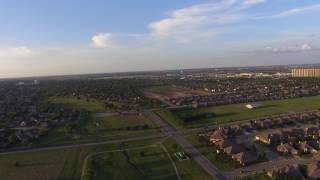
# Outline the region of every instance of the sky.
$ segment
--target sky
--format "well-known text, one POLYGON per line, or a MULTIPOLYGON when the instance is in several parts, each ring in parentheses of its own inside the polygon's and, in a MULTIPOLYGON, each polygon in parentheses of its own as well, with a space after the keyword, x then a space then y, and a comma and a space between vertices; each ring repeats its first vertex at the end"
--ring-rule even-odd
POLYGON ((12 77, 76 74, 118 72, 133 71, 220 67, 270 65, 320 63, 320 0, 169 0, 42 0, 0 0, 0 78, 12 77))

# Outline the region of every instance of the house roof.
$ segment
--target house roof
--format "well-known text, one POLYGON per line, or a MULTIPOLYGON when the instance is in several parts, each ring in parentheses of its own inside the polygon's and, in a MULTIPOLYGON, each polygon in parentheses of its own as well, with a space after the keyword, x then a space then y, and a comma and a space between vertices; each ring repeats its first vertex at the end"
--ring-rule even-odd
POLYGON ((230 140, 223 140, 218 142, 215 144, 221 148, 225 148, 233 144, 232 143, 230 140))
POLYGON ((284 152, 289 151, 290 152, 295 151, 297 150, 290 145, 286 143, 285 144, 281 144, 277 146, 277 150, 281 152, 284 152))
POLYGON ((215 131, 214 131, 212 135, 211 134, 210 139, 220 140, 228 138, 227 137, 226 133, 225 135, 221 130, 217 130, 215 131))
POLYGON ((245 163, 249 163, 257 160, 257 158, 258 158, 256 153, 252 151, 243 151, 245 152, 241 152, 235 155, 235 159, 236 159, 240 162, 245 163))
POLYGON ((241 145, 235 144, 231 144, 231 145, 225 148, 224 147, 224 151, 228 154, 237 154, 244 151, 244 149, 241 145))

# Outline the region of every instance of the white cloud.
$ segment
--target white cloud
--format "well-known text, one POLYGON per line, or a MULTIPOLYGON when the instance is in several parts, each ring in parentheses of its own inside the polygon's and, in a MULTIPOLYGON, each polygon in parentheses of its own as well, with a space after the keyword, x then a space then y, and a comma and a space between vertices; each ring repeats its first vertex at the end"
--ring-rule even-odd
POLYGON ((22 47, 8 48, 0 49, 0 56, 3 57, 26 57, 31 55, 35 53, 29 48, 24 46, 20 46, 22 47))
POLYGON ((92 40, 93 47, 94 46, 98 48, 105 48, 109 47, 108 48, 113 46, 113 35, 109 33, 100 33, 98 34, 93 36, 91 40, 92 40))
POLYGON ((295 8, 284 11, 274 15, 264 16, 257 17, 256 19, 266 19, 271 18, 269 19, 276 18, 280 18, 289 16, 293 15, 298 14, 309 12, 320 11, 320 4, 315 4, 313 5, 302 7, 295 8))
POLYGON ((304 44, 297 46, 281 47, 274 47, 268 46, 263 49, 263 51, 268 52, 280 53, 293 52, 301 52, 313 50, 317 49, 315 48, 311 45, 308 43, 304 43, 304 44))
POLYGON ((266 0, 246 0, 242 3, 245 5, 253 5, 260 4, 266 2, 266 0))
POLYGON ((167 14, 169 17, 150 23, 149 26, 152 34, 157 37, 168 38, 172 38, 179 42, 189 42, 195 39, 204 39, 212 37, 219 33, 219 26, 225 25, 240 21, 243 17, 242 13, 248 8, 254 5, 265 2, 263 0, 225 0, 223 1, 213 2, 202 4, 195 5, 188 7, 176 10, 167 14))

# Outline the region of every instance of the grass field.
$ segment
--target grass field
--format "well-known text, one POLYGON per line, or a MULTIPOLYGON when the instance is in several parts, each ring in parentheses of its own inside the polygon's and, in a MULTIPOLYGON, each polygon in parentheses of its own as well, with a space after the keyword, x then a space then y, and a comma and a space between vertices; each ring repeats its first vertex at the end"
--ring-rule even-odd
POLYGON ((211 180, 212 178, 201 168, 199 164, 192 159, 180 161, 175 157, 173 155, 174 153, 179 152, 184 152, 182 148, 178 145, 176 143, 173 139, 167 139, 163 144, 165 145, 168 150, 168 151, 173 158, 176 165, 181 178, 184 180, 199 180, 197 179, 206 180, 211 180))
POLYGON ((156 110, 157 114, 158 114, 169 123, 173 126, 177 128, 178 129, 182 129, 184 126, 183 120, 178 117, 170 111, 164 108, 163 108, 156 110))
POLYGON ((133 117, 131 116, 126 116, 120 115, 108 117, 106 117, 94 119, 87 123, 84 128, 89 135, 102 137, 103 138, 113 138, 111 137, 121 138, 137 136, 146 135, 160 132, 158 125, 154 124, 152 120, 151 120, 145 115, 143 114, 139 116, 134 115, 133 117))
POLYGON ((116 115, 108 117, 97 118, 93 118, 85 122, 78 124, 78 129, 74 132, 69 132, 63 127, 50 130, 48 134, 41 139, 39 141, 37 145, 40 146, 61 145, 66 144, 71 144, 84 143, 96 141, 109 140, 128 138, 146 135, 156 134, 160 132, 159 126, 155 124, 146 115, 142 114, 141 116, 134 116, 116 115))
POLYGON ((231 158, 225 155, 219 155, 216 153, 216 149, 212 146, 207 145, 207 143, 208 141, 199 137, 195 134, 190 135, 186 136, 186 139, 192 144, 205 156, 219 169, 225 171, 230 171, 235 169, 240 166, 239 165, 239 164, 233 161, 232 160, 231 158))
POLYGON ((87 171, 86 180, 104 180, 107 176, 110 180, 114 179, 115 180, 142 179, 169 179, 176 180, 177 178, 173 167, 168 157, 159 145, 152 147, 148 147, 140 149, 136 149, 119 152, 111 152, 104 154, 97 155, 91 158, 87 171))
MULTIPOLYGON (((80 178, 85 157, 86 157, 90 154, 103 151, 116 149, 120 148, 119 144, 114 144, 112 145, 102 145, 91 147, 86 147, 69 149, 40 152, 22 153, 6 155, 0 155, 0 179, 9 180, 67 180, 80 179, 80 178)), ((147 146, 155 143, 159 141, 159 139, 155 139, 153 140, 148 140, 136 142, 122 144, 121 148, 135 148, 143 146, 147 146)))
POLYGON ((271 180, 274 178, 270 178, 267 174, 266 172, 260 172, 262 173, 258 173, 244 177, 239 177, 235 179, 237 180, 271 180))
POLYGON ((169 119, 173 125, 177 126, 177 124, 180 126, 194 127, 202 125, 207 125, 218 124, 237 121, 245 120, 260 117, 292 112, 300 112, 310 110, 315 110, 320 109, 320 96, 316 96, 312 97, 308 97, 293 99, 279 100, 267 101, 261 102, 264 106, 256 109, 247 109, 244 104, 237 104, 220 106, 205 108, 186 110, 177 111, 173 112, 168 116, 168 112, 164 113, 169 119), (200 112, 205 113, 213 113, 216 115, 211 118, 204 119, 200 119, 191 123, 183 124, 183 118, 200 112))
MULTIPOLYGON (((87 170, 86 171, 86 180, 93 180, 105 179, 105 177, 110 177, 107 179, 127 179, 177 179, 173 166, 171 163, 167 153, 161 148, 160 143, 155 146, 136 149, 132 149, 125 152, 109 152, 92 156, 87 170)), ((163 143, 167 149, 169 154, 174 161, 180 176, 184 180, 209 180, 212 178, 192 159, 180 161, 172 155, 176 152, 183 152, 182 148, 175 143, 173 139, 166 139, 163 143)))
POLYGON ((108 110, 103 102, 91 99, 88 101, 85 99, 78 99, 74 97, 52 97, 48 100, 54 104, 61 105, 65 107, 66 107, 79 110, 85 110, 94 113, 105 112, 108 110))

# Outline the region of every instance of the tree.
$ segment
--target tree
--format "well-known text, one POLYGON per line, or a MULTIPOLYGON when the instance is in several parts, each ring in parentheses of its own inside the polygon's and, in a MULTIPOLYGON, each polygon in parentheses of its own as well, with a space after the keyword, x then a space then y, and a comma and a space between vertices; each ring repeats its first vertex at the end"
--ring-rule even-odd
POLYGON ((17 160, 16 162, 15 160, 14 167, 16 167, 20 166, 20 164, 17 160))
POLYGON ((143 151, 140 151, 140 156, 143 157, 145 156, 145 151, 141 150, 143 151))
POLYGON ((178 145, 177 144, 173 144, 172 147, 176 152, 178 149, 178 145))

